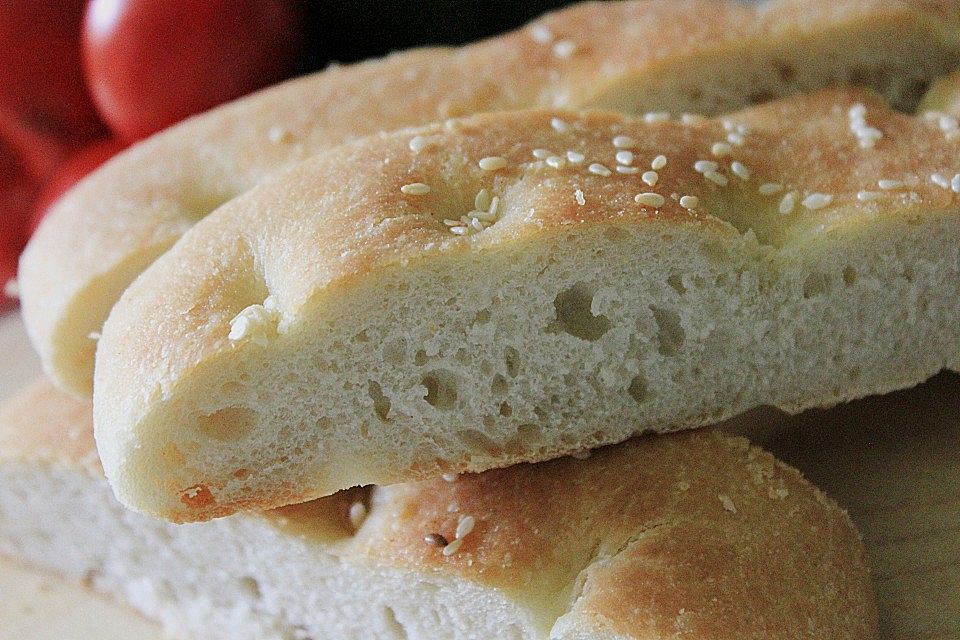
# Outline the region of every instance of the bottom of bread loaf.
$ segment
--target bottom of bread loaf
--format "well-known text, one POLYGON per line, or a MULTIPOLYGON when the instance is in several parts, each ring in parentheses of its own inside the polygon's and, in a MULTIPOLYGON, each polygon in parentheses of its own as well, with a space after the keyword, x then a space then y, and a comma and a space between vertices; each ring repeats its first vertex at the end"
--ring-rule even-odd
POLYGON ((98 467, 88 406, 40 382, 0 410, 0 554, 86 581, 98 590, 123 599, 181 639, 227 640, 478 639, 651 640, 656 638, 776 640, 804 637, 862 640, 874 637, 876 610, 864 549, 847 515, 795 471, 745 441, 703 431, 637 439, 593 452, 586 459, 567 458, 452 478, 344 491, 329 497, 260 514, 247 513, 204 523, 176 525, 128 511, 116 501, 98 467))

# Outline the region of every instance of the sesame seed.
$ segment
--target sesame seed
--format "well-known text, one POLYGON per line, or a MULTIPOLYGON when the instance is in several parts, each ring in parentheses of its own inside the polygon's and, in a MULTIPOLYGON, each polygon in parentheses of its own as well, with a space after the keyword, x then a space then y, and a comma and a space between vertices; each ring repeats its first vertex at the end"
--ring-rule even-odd
POLYGON ((702 123, 708 119, 706 117, 700 114, 690 113, 683 113, 680 119, 682 124, 687 125, 702 123))
POLYGON ((401 192, 407 195, 412 195, 416 196, 428 194, 432 189, 429 185, 422 183, 409 183, 411 184, 406 184, 400 187, 401 192))
POLYGON ((585 200, 584 195, 582 190, 578 188, 575 190, 574 194, 576 202, 581 206, 585 205, 585 200))
POLYGON ((668 121, 670 118, 670 114, 667 112, 649 112, 644 114, 643 118, 645 123, 649 124, 668 121))
POLYGON ((477 231, 481 231, 485 228, 482 223, 477 217, 473 217, 470 221, 469 224, 473 229, 477 231))
POLYGON ((950 180, 945 176, 940 173, 933 173, 930 178, 933 183, 938 186, 944 189, 950 189, 950 180))
POLYGON ((581 164, 585 159, 585 154, 572 150, 568 150, 566 153, 567 160, 572 164, 581 164))
POLYGON ((744 146, 745 142, 745 136, 739 133, 731 132, 726 136, 727 142, 736 146, 744 146))
POLYGON ((878 129, 868 125, 865 118, 866 112, 866 107, 862 103, 858 103, 851 106, 848 112, 850 130, 858 140, 859 146, 865 149, 874 147, 877 141, 883 137, 883 133, 878 129))
POLYGON ((359 529, 365 520, 367 515, 367 510, 365 505, 361 502, 355 502, 350 506, 348 514, 351 523, 355 529, 359 529))
POLYGON ((489 206, 488 211, 491 215, 495 215, 498 213, 500 200, 499 196, 494 196, 491 201, 489 206))
POLYGON ((545 161, 547 165, 555 169, 559 169, 566 165, 566 160, 562 157, 557 155, 548 157, 545 161))
POLYGON ((553 52, 554 56, 560 59, 568 59, 575 53, 577 46, 574 41, 567 39, 556 42, 553 47, 553 52))
POLYGON ((554 153, 546 149, 541 148, 537 148, 532 151, 532 155, 536 158, 542 160, 554 155, 554 153))
POLYGON ((877 182, 878 187, 883 190, 891 190, 900 189, 905 186, 903 181, 890 179, 882 179, 877 182))
POLYGON ((760 185, 757 191, 762 195, 773 195, 783 190, 783 185, 779 183, 768 182, 760 185))
POLYGON ((505 168, 508 163, 505 158, 497 156, 488 156, 479 160, 478 164, 480 168, 486 171, 496 171, 505 168))
POLYGON ((425 137, 421 135, 417 135, 410 140, 408 144, 410 150, 415 153, 419 153, 427 147, 429 143, 425 137))
POLYGON ((614 137, 612 141, 613 146, 619 149, 626 149, 636 147, 638 143, 635 139, 629 136, 625 135, 619 135, 614 137))
POLYGON ((453 227, 454 226, 458 226, 462 224, 460 220, 444 219, 443 222, 445 225, 453 227))
POLYGON ((848 113, 848 117, 851 119, 859 119, 864 117, 866 112, 866 108, 864 104, 860 103, 856 103, 849 108, 848 113))
POLYGON ((732 499, 728 496, 724 494, 720 494, 718 497, 722 504, 725 510, 735 514, 737 511, 736 507, 732 499))
POLYGON ((781 487, 775 489, 771 487, 768 491, 769 498, 774 499, 778 499, 782 500, 789 496, 789 491, 785 488, 781 487))
POLYGON ((864 201, 862 202, 878 200, 886 196, 882 192, 874 191, 862 190, 857 192, 856 196, 858 201, 864 201))
POLYGON ((619 173, 624 174, 634 175, 640 173, 640 169, 637 167, 628 166, 624 165, 617 165, 615 170, 619 173))
POLYGON ((629 165, 633 163, 635 155, 631 151, 625 150, 620 151, 616 152, 615 156, 616 162, 625 165, 629 165))
POLYGON ((689 210, 694 209, 698 206, 699 200, 697 196, 687 195, 683 195, 679 200, 679 204, 684 208, 689 210))
POLYGON ((668 161, 666 156, 661 154, 656 156, 651 162, 651 169, 656 170, 661 170, 666 166, 668 161))
POLYGON ((726 142, 715 142, 711 147, 711 153, 716 156, 726 156, 732 154, 732 148, 730 144, 726 142))
POLYGON ((474 200, 474 206, 477 211, 486 211, 489 209, 491 202, 491 195, 489 190, 485 188, 481 188, 477 193, 474 200))
POLYGON ((468 515, 460 517, 455 533, 455 538, 459 539, 463 538, 471 533, 475 526, 475 517, 468 515))
POLYGON ((449 482, 455 482, 457 479, 457 474, 451 473, 445 473, 441 476, 444 481, 449 482))
POLYGON ((445 547, 448 545, 447 539, 442 535, 438 533, 432 533, 424 536, 424 542, 432 546, 445 547))
POLYGON ((658 183, 659 175, 656 171, 645 171, 641 177, 641 178, 644 183, 650 186, 654 186, 658 183))
POLYGON ((468 233, 468 227, 464 226, 455 226, 450 228, 451 232, 457 235, 464 235, 468 233))
POLYGON ((746 166, 742 163, 738 161, 733 161, 730 166, 731 172, 738 176, 740 178, 745 181, 750 179, 750 173, 746 166))
POLYGON ((637 194, 634 199, 638 204, 655 207, 661 207, 665 202, 665 198, 659 194, 651 192, 646 192, 637 194))
POLYGON ((725 131, 730 132, 736 130, 736 123, 728 119, 722 120, 722 125, 725 131))
POLYGON ((951 180, 951 190, 955 193, 960 193, 960 173, 955 174, 951 180))
POLYGON ((274 143, 285 143, 293 141, 293 134, 286 128, 279 126, 273 126, 268 132, 268 139, 274 143))
POLYGON ((228 339, 234 343, 250 338, 255 344, 262 346, 268 345, 268 327, 275 324, 278 318, 275 308, 268 309, 262 304, 253 304, 244 308, 229 322, 230 328, 228 339))
POLYGON ((789 214, 794 210, 796 202, 796 192, 792 191, 784 195, 779 204, 779 212, 784 215, 789 214))
POLYGON ((715 171, 708 171, 704 173, 704 178, 713 182, 718 185, 722 187, 727 186, 728 182, 727 178, 721 174, 715 171))
POLYGON ((450 556, 454 554, 459 550, 463 543, 463 538, 456 538, 443 547, 442 552, 443 556, 450 556))
POLYGON ((715 171, 719 167, 718 163, 712 161, 706 160, 699 160, 694 163, 693 168, 699 173, 706 173, 711 171, 715 171))
POLYGON ((568 133, 571 129, 571 125, 560 118, 555 117, 551 119, 551 127, 559 133, 568 133))
POLYGON ((551 30, 543 24, 536 24, 531 29, 531 37, 537 42, 541 44, 546 44, 553 41, 554 36, 551 30))
POLYGON ((611 175, 612 173, 608 168, 601 164, 597 163, 593 163, 588 167, 588 171, 593 174, 602 176, 606 177, 611 175))
POLYGON ((802 205, 809 210, 816 210, 821 209, 829 205, 833 199, 832 195, 820 193, 812 193, 802 200, 802 205))

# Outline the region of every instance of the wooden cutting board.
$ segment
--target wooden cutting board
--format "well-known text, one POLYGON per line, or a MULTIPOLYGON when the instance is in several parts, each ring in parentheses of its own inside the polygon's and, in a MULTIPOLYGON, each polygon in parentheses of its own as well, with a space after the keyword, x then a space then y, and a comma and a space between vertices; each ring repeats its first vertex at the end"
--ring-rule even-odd
MULTIPOLYGON (((727 430, 745 435, 800 469, 817 485, 847 507, 862 531, 873 563, 881 610, 881 640, 960 640, 960 375, 942 375, 915 389, 791 417, 774 410, 759 410, 725 424, 727 430)), ((96 597, 78 587, 0 561, 0 640, 154 640, 160 637, 159 629, 121 606, 96 597)), ((0 317, 0 399, 39 375, 39 368, 17 316, 0 317)))

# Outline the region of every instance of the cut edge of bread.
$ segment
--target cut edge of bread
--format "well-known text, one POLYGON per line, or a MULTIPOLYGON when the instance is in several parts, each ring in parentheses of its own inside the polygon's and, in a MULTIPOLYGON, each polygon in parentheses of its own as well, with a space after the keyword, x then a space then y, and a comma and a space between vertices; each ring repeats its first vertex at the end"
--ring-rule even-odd
POLYGON ((516 640, 649 640, 680 631, 695 639, 789 640, 813 628, 826 637, 871 640, 878 623, 863 544, 846 514, 795 471, 743 440, 704 431, 640 439, 596 451, 587 459, 569 458, 450 479, 346 491, 331 497, 262 514, 240 514, 211 522, 175 525, 124 510, 88 458, 93 449, 86 404, 51 391, 45 381, 0 411, 0 439, 20 434, 21 448, 0 454, 0 554, 78 579, 129 603, 179 637, 224 640, 401 640, 501 638, 516 640), (49 436, 77 426, 77 448, 51 452, 49 436), (450 554, 424 540, 431 534, 459 544, 450 554), (73 411, 46 411, 50 404, 75 405, 73 411))

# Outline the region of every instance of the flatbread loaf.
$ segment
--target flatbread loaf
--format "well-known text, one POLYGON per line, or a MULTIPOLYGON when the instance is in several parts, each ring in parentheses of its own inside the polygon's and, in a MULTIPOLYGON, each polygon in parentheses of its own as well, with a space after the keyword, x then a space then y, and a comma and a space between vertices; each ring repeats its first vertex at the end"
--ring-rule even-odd
POLYGON ((104 327, 98 349, 94 417, 101 459, 121 502, 144 512, 182 522, 304 501, 357 485, 392 483, 542 460, 621 441, 644 431, 664 432, 708 424, 764 404, 792 412, 916 384, 944 368, 960 369, 960 138, 935 119, 899 114, 868 93, 836 89, 777 101, 715 120, 637 120, 612 113, 554 111, 501 112, 365 138, 318 155, 235 199, 198 224, 127 289, 104 327))
POLYGON ((517 640, 652 640, 669 637, 687 640, 792 640, 803 637, 870 640, 876 632, 876 612, 863 547, 846 514, 793 470, 742 440, 704 431, 641 439, 596 451, 587 459, 568 458, 451 479, 345 491, 317 501, 262 514, 242 514, 212 522, 177 526, 129 512, 116 502, 98 468, 92 437, 89 405, 39 382, 0 409, 0 554, 85 580, 97 589, 126 600, 178 638, 212 640, 371 640, 507 638, 517 640))

